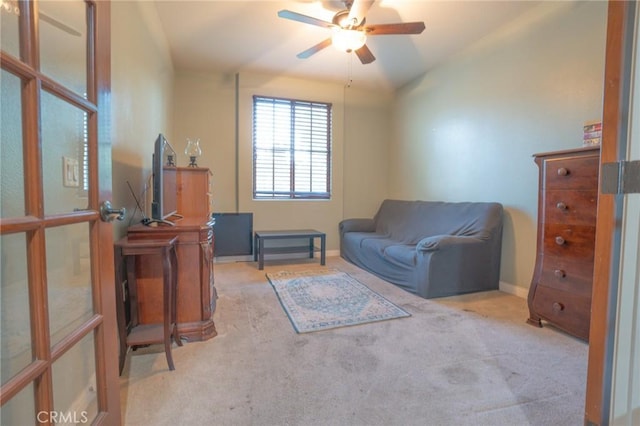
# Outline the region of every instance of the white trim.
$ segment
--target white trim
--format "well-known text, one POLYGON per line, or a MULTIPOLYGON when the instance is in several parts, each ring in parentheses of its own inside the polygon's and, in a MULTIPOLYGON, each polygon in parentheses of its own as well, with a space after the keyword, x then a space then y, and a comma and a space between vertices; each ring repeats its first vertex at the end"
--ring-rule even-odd
POLYGON ((508 282, 500 281, 499 284, 499 290, 506 293, 511 294, 524 299, 528 298, 528 293, 530 291, 526 288, 509 283, 508 282))
MULTIPOLYGON (((223 263, 246 262, 253 262, 253 255, 242 255, 238 256, 228 256, 214 257, 214 263, 223 263)), ((302 253, 274 254, 269 254, 268 257, 265 257, 265 260, 273 260, 294 259, 309 258, 308 253, 302 253)), ((340 253, 339 250, 326 250, 325 257, 339 256, 340 253)), ((316 252, 315 258, 319 259, 320 257, 319 253, 316 252)))

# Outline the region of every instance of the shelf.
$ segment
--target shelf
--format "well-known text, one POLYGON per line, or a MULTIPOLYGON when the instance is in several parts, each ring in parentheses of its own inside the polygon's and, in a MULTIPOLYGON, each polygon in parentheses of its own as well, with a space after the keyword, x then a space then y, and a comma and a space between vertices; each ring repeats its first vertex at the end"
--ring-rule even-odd
MULTIPOLYGON (((270 247, 263 247, 263 251, 265 255, 268 254, 273 254, 296 253, 300 253, 304 252, 309 253, 310 249, 309 245, 304 246, 292 246, 270 247)), ((313 251, 315 252, 319 252, 320 248, 314 246, 313 251)))
MULTIPOLYGON (((126 339, 128 346, 144 345, 151 344, 164 343, 164 328, 163 324, 141 324, 131 329, 129 334, 126 339)), ((174 330, 173 323, 170 328, 174 330)))

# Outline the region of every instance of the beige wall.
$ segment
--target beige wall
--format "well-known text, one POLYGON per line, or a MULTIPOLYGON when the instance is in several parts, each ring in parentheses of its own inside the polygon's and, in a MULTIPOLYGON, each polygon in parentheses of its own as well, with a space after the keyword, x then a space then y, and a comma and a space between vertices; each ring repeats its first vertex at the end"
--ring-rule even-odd
POLYGON ((174 92, 175 98, 173 112, 175 137, 170 142, 174 147, 178 156, 178 166, 186 166, 189 160, 184 151, 188 138, 199 138, 202 154, 197 160, 199 166, 208 168, 213 172, 214 210, 220 212, 235 212, 235 74, 203 73, 184 71, 176 71, 174 83, 174 92))
POLYGON ((213 73, 200 73, 181 71, 176 74, 174 119, 177 150, 180 151, 179 164, 184 165, 188 161, 183 152, 187 137, 200 138, 203 153, 197 164, 211 169, 213 174, 214 211, 221 212, 254 212, 254 229, 281 229, 314 228, 327 233, 327 246, 329 250, 337 250, 339 245, 337 233, 339 221, 348 216, 372 216, 387 192, 387 147, 390 131, 391 94, 385 93, 370 93, 346 87, 340 84, 306 80, 274 75, 241 72, 236 75, 213 73), (327 102, 331 103, 333 116, 332 189, 332 200, 304 201, 255 201, 252 197, 252 100, 253 94, 327 102), (236 130, 236 104, 238 105, 236 130))
POLYGON ((398 95, 396 136, 390 148, 390 195, 397 198, 454 201, 495 201, 503 203, 506 209, 504 230, 501 280, 516 286, 513 290, 525 296, 531 280, 535 260, 537 215, 537 169, 532 158, 533 153, 581 147, 583 121, 601 118, 607 2, 545 2, 530 13, 471 46, 446 64, 426 74, 401 90, 398 95))
POLYGON ((128 226, 139 222, 142 217, 139 210, 133 218, 136 203, 127 185, 128 180, 146 212, 150 216, 151 174, 151 163, 155 140, 160 132, 170 140, 172 132, 173 66, 168 51, 166 40, 160 28, 155 6, 149 2, 112 2, 112 114, 111 118, 113 174, 113 204, 116 208, 124 206, 127 210, 126 220, 115 224, 115 239, 125 234, 128 226))

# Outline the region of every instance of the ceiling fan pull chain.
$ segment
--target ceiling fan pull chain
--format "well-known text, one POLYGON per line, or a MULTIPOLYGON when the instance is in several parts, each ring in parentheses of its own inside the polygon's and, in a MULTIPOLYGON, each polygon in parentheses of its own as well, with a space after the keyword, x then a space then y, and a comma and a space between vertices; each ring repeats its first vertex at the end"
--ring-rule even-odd
POLYGON ((348 88, 351 87, 352 81, 352 65, 353 61, 352 60, 353 56, 353 52, 350 52, 347 56, 347 85, 346 85, 348 88))

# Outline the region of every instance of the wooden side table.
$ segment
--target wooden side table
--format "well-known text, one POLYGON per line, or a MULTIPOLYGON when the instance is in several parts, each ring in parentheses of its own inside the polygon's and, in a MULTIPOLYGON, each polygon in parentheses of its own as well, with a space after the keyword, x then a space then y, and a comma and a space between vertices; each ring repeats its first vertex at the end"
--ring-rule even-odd
POLYGON ((124 237, 114 245, 117 315, 120 343, 119 368, 122 373, 127 352, 129 347, 160 343, 164 344, 167 362, 170 370, 175 370, 171 352, 172 336, 178 346, 182 346, 176 323, 177 278, 177 266, 176 243, 178 237, 149 239, 131 239, 124 237), (163 322, 156 324, 140 324, 138 316, 138 300, 136 282, 135 263, 138 256, 155 255, 161 257, 163 276, 163 322), (129 302, 130 324, 126 325, 123 282, 125 268, 129 292, 129 302))

